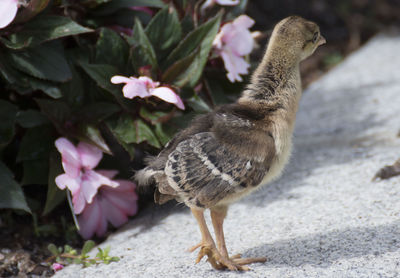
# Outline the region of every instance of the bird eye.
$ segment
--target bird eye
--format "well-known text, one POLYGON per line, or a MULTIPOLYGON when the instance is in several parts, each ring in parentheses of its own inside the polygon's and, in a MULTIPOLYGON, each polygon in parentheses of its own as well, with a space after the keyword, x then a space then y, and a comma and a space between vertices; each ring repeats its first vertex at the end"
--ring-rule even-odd
POLYGON ((313 36, 312 41, 314 43, 316 43, 319 36, 319 33, 317 32, 315 32, 313 36))

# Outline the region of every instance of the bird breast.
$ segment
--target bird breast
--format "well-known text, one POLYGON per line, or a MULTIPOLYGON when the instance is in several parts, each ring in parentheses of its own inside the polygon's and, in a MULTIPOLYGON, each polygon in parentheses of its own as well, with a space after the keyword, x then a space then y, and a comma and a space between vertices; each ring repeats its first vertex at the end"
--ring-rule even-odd
POLYGON ((286 122, 279 122, 274 124, 273 133, 274 138, 275 142, 276 153, 275 157, 272 162, 269 170, 266 174, 261 182, 258 187, 266 184, 278 178, 282 173, 284 168, 288 162, 291 154, 292 144, 292 140, 293 126, 287 126, 286 122))

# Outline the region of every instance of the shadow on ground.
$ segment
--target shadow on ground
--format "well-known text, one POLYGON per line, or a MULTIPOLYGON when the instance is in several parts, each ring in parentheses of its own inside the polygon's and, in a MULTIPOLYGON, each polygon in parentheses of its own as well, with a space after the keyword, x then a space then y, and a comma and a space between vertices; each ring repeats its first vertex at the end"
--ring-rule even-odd
POLYGON ((393 222, 395 223, 372 227, 350 228, 342 230, 323 233, 313 234, 305 237, 293 238, 280 241, 270 244, 265 244, 258 247, 247 250, 242 256, 249 257, 255 254, 268 257, 267 265, 282 267, 290 266, 295 267, 306 265, 316 265, 322 267, 327 267, 336 261, 343 259, 362 257, 368 255, 378 256, 390 252, 394 252, 400 249, 400 233, 399 228, 400 222, 393 222))

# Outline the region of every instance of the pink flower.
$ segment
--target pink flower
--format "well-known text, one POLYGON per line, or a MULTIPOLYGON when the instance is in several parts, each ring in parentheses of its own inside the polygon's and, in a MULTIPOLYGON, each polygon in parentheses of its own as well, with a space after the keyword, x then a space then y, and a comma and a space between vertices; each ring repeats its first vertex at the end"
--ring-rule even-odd
MULTIPOLYGON (((110 222, 114 227, 118 227, 128 221, 128 216, 131 216, 137 213, 137 200, 138 198, 135 192, 136 185, 134 183, 127 180, 115 180, 119 183, 118 187, 101 186, 97 194, 94 198, 92 203, 86 206, 82 213, 78 216, 78 220, 82 237, 86 239, 90 238, 95 234, 99 237, 103 236, 107 229, 107 223, 110 222)), ((99 171, 99 173, 111 179, 117 174, 117 171, 106 171, 99 171)))
POLYGON ((64 268, 64 266, 62 264, 58 263, 53 263, 52 268, 54 271, 58 271, 64 268))
POLYGON ((153 96, 157 97, 167 102, 171 103, 175 105, 179 108, 183 110, 185 109, 183 102, 180 98, 174 91, 167 87, 158 87, 160 82, 154 82, 151 78, 144 76, 138 77, 140 78, 119 76, 118 75, 111 78, 111 82, 114 84, 127 83, 123 88, 123 93, 126 98, 132 99, 135 97, 145 98, 153 96))
POLYGON ((1 0, 0 3, 0 29, 5 27, 11 23, 14 19, 17 13, 18 7, 19 5, 18 0, 1 0))
POLYGON ((232 22, 224 25, 214 40, 213 45, 217 54, 221 56, 224 62, 225 67, 228 72, 227 77, 231 82, 242 81, 240 74, 247 74, 250 65, 244 60, 243 56, 250 54, 254 46, 254 40, 251 33, 248 29, 254 24, 254 20, 245 15, 241 15, 232 22))
POLYGON ((113 187, 119 186, 118 182, 113 181, 107 177, 93 170, 98 164, 102 158, 102 151, 95 146, 82 142, 80 142, 76 148, 67 138, 58 138, 55 143, 56 147, 61 154, 62 158, 62 163, 65 173, 56 177, 55 182, 60 189, 65 189, 66 187, 70 190, 73 197, 72 200, 74 208, 74 213, 78 214, 82 212, 86 204, 92 202, 93 198, 96 194, 98 189, 101 185, 107 185, 113 187))
POLYGON ((207 0, 202 4, 201 9, 203 11, 208 8, 213 6, 216 3, 220 5, 231 6, 232 6, 236 5, 240 3, 240 0, 207 0))

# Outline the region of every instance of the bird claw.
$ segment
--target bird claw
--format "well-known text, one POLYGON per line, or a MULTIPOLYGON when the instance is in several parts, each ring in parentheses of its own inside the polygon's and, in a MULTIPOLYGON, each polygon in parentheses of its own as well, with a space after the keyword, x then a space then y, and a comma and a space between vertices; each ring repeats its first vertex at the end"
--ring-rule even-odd
POLYGON ((224 258, 215 246, 199 243, 188 250, 192 252, 198 248, 201 247, 198 255, 196 260, 196 264, 199 263, 204 256, 207 256, 207 261, 211 264, 214 269, 221 270, 228 269, 234 271, 247 271, 251 269, 245 265, 258 262, 265 262, 266 258, 262 257, 256 258, 241 258, 241 254, 235 255, 229 258, 224 258))

